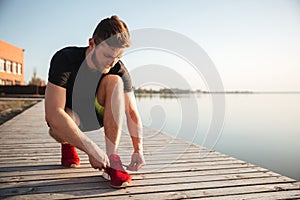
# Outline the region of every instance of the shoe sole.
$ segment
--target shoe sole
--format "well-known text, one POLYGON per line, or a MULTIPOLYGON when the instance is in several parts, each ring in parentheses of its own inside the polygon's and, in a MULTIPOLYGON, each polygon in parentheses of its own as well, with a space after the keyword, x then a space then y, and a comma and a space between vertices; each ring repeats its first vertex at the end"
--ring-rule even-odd
MULTIPOLYGON (((131 185, 130 184, 129 182, 123 182, 121 186, 115 186, 111 184, 109 185, 112 187, 118 189, 125 188, 131 185)), ((103 172, 102 177, 107 180, 111 180, 109 175, 105 172, 103 172)))
POLYGON ((72 164, 68 167, 72 168, 76 168, 80 166, 76 164, 72 164))
POLYGON ((103 172, 102 177, 107 180, 111 180, 109 175, 105 172, 103 172))
POLYGON ((77 164, 72 164, 70 165, 62 165, 63 167, 72 168, 77 168, 81 165, 77 164))
POLYGON ((110 184, 111 187, 118 189, 126 188, 126 187, 130 186, 130 183, 126 182, 123 182, 121 186, 115 186, 110 184))

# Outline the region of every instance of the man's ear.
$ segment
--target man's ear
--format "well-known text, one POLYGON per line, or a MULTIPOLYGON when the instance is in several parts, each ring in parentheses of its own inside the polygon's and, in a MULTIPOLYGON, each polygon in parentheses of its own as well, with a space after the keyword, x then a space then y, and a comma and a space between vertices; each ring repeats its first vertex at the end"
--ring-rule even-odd
POLYGON ((90 48, 94 48, 96 46, 93 38, 89 38, 89 46, 90 48))

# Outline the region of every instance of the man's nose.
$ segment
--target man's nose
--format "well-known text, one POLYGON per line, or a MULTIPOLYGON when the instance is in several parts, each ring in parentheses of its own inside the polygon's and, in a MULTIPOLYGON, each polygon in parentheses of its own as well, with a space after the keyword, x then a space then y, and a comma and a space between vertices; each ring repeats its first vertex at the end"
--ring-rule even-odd
POLYGON ((111 66, 113 66, 116 60, 116 58, 112 58, 114 59, 110 59, 108 62, 108 65, 111 66))

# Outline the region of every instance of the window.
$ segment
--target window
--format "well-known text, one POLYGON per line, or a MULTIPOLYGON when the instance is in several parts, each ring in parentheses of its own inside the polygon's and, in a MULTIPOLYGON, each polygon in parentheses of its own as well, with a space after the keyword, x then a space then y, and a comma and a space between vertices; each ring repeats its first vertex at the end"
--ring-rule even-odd
POLYGON ((15 85, 21 85, 21 82, 16 80, 15 83, 15 85))
POLYGON ((11 62, 10 61, 6 61, 6 71, 7 73, 11 73, 11 62))
POLYGON ((0 85, 5 85, 5 80, 1 79, 0 80, 0 85))
POLYGON ((0 59, 0 72, 4 72, 5 70, 4 65, 5 61, 2 59, 0 59))
POLYGON ((17 72, 20 76, 22 73, 22 65, 21 64, 17 64, 17 72))
POLYGON ((13 85, 13 81, 11 80, 6 80, 6 85, 13 85))
POLYGON ((12 65, 12 70, 13 74, 16 74, 16 67, 17 65, 14 61, 12 65))

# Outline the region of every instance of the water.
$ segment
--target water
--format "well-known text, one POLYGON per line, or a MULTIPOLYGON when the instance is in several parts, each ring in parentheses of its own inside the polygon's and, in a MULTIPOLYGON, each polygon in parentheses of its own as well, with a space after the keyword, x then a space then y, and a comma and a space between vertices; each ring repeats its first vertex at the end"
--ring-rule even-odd
MULTIPOLYGON (((208 146, 215 150, 231 156, 295 179, 300 181, 300 161, 299 157, 300 147, 300 94, 268 94, 226 94, 225 118, 223 128, 219 137, 212 136, 216 142, 216 146, 208 146)), ((205 142, 210 133, 208 132, 213 115, 212 95, 208 94, 202 94, 200 95, 180 95, 175 98, 165 97, 163 98, 159 95, 141 97, 137 97, 138 108, 144 125, 167 133, 174 136, 188 140, 200 145, 205 146, 205 142), (187 109, 189 114, 187 115, 183 109, 187 109)))

